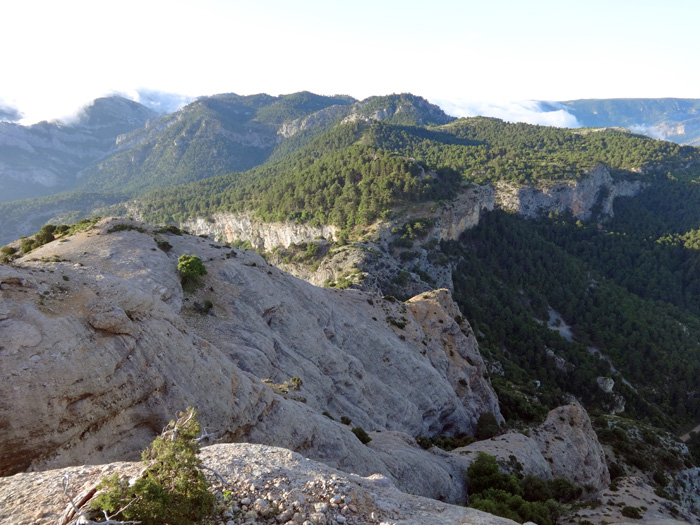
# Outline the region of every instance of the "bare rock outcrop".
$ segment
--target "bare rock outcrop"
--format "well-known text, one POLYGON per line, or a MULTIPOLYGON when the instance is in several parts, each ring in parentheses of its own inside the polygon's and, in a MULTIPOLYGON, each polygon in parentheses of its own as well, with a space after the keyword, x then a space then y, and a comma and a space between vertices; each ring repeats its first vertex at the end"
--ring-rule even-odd
POLYGON ((583 506, 559 522, 563 525, 573 525, 586 522, 593 523, 627 524, 634 523, 642 525, 677 525, 688 524, 699 525, 700 521, 696 515, 690 513, 676 502, 659 496, 658 490, 648 484, 640 477, 631 476, 616 479, 616 487, 611 487, 601 491, 599 495, 600 506, 583 506), (622 510, 626 507, 634 509, 640 514, 638 518, 631 518, 622 510))
POLYGON ((256 218, 250 213, 235 214, 225 213, 216 213, 207 219, 199 217, 183 222, 181 227, 197 235, 205 235, 223 242, 244 241, 249 241, 254 249, 268 251, 276 247, 287 247, 294 243, 308 242, 322 236, 329 240, 335 240, 338 229, 334 226, 313 226, 291 222, 279 223, 269 223, 263 222, 256 218))
POLYGON ((358 291, 319 289, 271 267, 255 253, 227 248, 199 237, 166 235, 173 249, 167 253, 158 249, 154 238, 165 239, 138 222, 104 220, 89 232, 54 241, 18 260, 15 267, 0 266, 0 383, 3 389, 0 398, 0 471, 4 473, 135 458, 179 409, 196 405, 203 425, 224 440, 258 442, 295 450, 334 467, 364 475, 382 474, 401 488, 448 500, 458 497, 460 466, 448 460, 435 470, 442 454, 418 448, 409 436, 473 432, 479 414, 488 410, 501 417, 471 329, 445 291, 427 294, 405 304, 358 291), (325 416, 322 411, 338 420, 343 415, 368 431, 396 431, 411 448, 412 470, 386 452, 363 445, 347 427, 325 416), (179 254, 197 254, 209 269, 199 289, 184 295, 176 269, 179 254), (302 379, 297 391, 283 387, 293 376, 302 379), (200 303, 213 304, 208 314, 202 313, 200 303), (451 483, 458 489, 443 489, 451 483))
POLYGON ((669 487, 670 492, 677 498, 683 508, 700 517, 700 467, 693 468, 684 470, 677 473, 673 482, 669 487))
MULTIPOLYGON (((490 525, 511 525, 515 522, 473 509, 448 504, 398 491, 386 477, 376 475, 364 477, 339 471, 285 449, 252 444, 223 444, 203 448, 201 455, 204 464, 218 472, 230 493, 228 502, 221 512, 217 523, 251 521, 262 524, 292 523, 338 523, 352 525, 388 523, 399 525, 422 525, 428 523, 490 525)), ((74 495, 99 481, 102 476, 117 473, 135 476, 141 464, 118 463, 109 465, 73 467, 43 472, 18 474, 9 478, 0 478, 0 520, 9 523, 29 523, 44 524, 55 523, 68 504, 59 488, 59 481, 66 475, 70 476, 70 489, 74 495)))
POLYGON ((470 465, 480 453, 484 453, 496 457, 502 469, 512 473, 520 473, 532 475, 545 479, 553 478, 551 467, 543 455, 537 442, 532 438, 520 433, 511 432, 489 439, 475 442, 467 446, 456 449, 452 452, 466 458, 470 465))
POLYGON ((543 455, 550 464, 553 476, 566 478, 580 486, 591 486, 598 490, 608 486, 610 482, 610 475, 608 470, 604 452, 592 427, 591 422, 585 409, 576 403, 556 408, 549 413, 545 421, 535 433, 534 438, 538 444, 543 455))
POLYGON ((463 232, 478 225, 483 211, 493 211, 495 204, 495 192, 492 186, 472 185, 459 193, 455 199, 438 210, 435 216, 435 227, 439 234, 439 240, 457 240, 463 232))
POLYGON ((334 105, 320 110, 310 115, 286 122, 282 123, 277 133, 285 138, 288 138, 304 130, 327 126, 347 115, 351 110, 351 106, 343 105, 334 105))
POLYGON ((495 183, 495 201, 497 207, 514 212, 526 218, 535 218, 549 212, 570 213, 577 219, 587 220, 591 218, 594 208, 599 205, 602 216, 611 216, 613 212, 613 201, 616 196, 635 196, 645 185, 640 181, 614 181, 606 165, 598 164, 578 180, 551 183, 543 182, 537 185, 521 185, 503 181, 495 183))
POLYGON ((497 457, 503 470, 518 471, 545 479, 555 477, 562 477, 580 486, 591 486, 597 491, 610 485, 610 477, 603 449, 598 440, 585 409, 576 403, 556 408, 549 413, 544 423, 532 431, 530 436, 517 433, 507 433, 488 440, 479 441, 453 451, 452 453, 467 457, 470 465, 481 452, 497 457))

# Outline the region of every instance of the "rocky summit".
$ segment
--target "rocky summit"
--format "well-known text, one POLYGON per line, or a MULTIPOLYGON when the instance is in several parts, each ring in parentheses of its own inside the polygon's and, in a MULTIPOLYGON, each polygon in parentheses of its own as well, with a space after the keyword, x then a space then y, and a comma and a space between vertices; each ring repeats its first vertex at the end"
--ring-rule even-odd
POLYGON ((0 266, 0 284, 3 296, 0 325, 3 394, 0 409, 2 429, 2 474, 136 458, 178 409, 195 404, 206 431, 221 440, 279 445, 342 470, 363 475, 382 474, 405 491, 453 502, 464 500, 464 462, 417 446, 413 437, 443 434, 474 434, 478 417, 487 411, 503 421, 473 334, 446 291, 427 292, 406 303, 358 291, 321 289, 283 273, 252 252, 230 248, 196 236, 167 233, 134 221, 104 219, 90 231, 52 241, 9 266, 0 266), (200 256, 208 272, 193 290, 183 291, 176 260, 185 253, 200 256), (369 447, 360 442, 340 418, 347 419, 374 437, 369 447))

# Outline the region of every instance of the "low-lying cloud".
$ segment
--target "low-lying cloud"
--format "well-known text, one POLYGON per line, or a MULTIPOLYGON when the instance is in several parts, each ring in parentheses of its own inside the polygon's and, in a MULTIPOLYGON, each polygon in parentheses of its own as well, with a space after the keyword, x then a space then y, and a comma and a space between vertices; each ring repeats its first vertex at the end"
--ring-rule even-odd
POLYGON ((171 93, 162 91, 145 89, 140 89, 125 93, 125 96, 161 114, 166 114, 174 112, 180 109, 187 104, 193 101, 195 97, 175 93, 171 93))
POLYGON ((642 134, 655 139, 667 140, 669 135, 657 126, 639 124, 641 125, 633 125, 629 126, 630 131, 635 133, 642 134))
POLYGON ((544 110, 539 101, 522 101, 492 102, 459 99, 455 100, 432 100, 448 114, 457 117, 483 116, 498 118, 508 122, 521 122, 549 126, 572 128, 581 127, 575 116, 556 103, 547 103, 548 107, 559 108, 552 110, 544 110))

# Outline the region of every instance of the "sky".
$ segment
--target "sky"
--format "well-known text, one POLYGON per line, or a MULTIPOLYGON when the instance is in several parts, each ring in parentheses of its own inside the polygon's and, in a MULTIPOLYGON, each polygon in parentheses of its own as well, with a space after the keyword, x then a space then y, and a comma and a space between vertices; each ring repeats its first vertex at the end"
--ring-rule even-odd
POLYGON ((511 120, 543 119, 540 123, 571 125, 570 115, 562 111, 543 116, 533 100, 559 101, 586 98, 676 97, 700 99, 700 67, 696 67, 700 41, 697 37, 700 3, 696 0, 454 0, 371 0, 338 1, 290 0, 138 0, 24 0, 5 2, 2 8, 3 27, 0 33, 0 119, 11 120, 21 111, 24 123, 66 117, 96 97, 118 92, 139 100, 139 89, 193 97, 228 92, 244 95, 263 92, 275 95, 305 90, 324 95, 349 94, 356 98, 405 92, 423 96, 456 116, 487 114, 511 120))

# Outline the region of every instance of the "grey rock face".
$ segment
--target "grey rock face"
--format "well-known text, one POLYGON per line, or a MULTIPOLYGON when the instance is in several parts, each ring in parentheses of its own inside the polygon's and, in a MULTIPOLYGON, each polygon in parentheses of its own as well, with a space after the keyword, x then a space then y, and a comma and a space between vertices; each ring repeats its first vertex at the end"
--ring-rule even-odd
POLYGON ((693 514, 700 516, 700 468, 696 467, 679 472, 676 476, 674 481, 670 486, 670 492, 679 499, 681 506, 693 514))
POLYGON ((585 410, 577 403, 556 408, 549 413, 544 423, 532 432, 532 437, 516 433, 509 433, 487 440, 476 442, 466 447, 455 449, 452 453, 467 457, 470 465, 481 452, 497 457, 504 470, 516 471, 522 468, 522 473, 534 475, 544 479, 555 477, 562 477, 580 486, 590 485, 599 490, 608 486, 610 482, 610 478, 604 453, 585 410))
POLYGON ((598 441, 586 411, 578 403, 555 408, 548 415, 545 421, 539 429, 534 438, 538 444, 543 455, 551 465, 552 474, 557 477, 563 477, 581 486, 590 485, 597 490, 606 487, 610 484, 610 476, 602 447, 598 441))
POLYGON ((269 251, 276 247, 287 247, 294 243, 308 242, 322 236, 329 240, 335 240, 338 229, 334 226, 323 226, 317 227, 295 223, 265 223, 255 218, 250 213, 242 214, 230 214, 218 213, 212 215, 211 220, 200 218, 193 219, 182 223, 181 227, 197 235, 206 235, 214 239, 219 239, 223 242, 232 242, 237 240, 250 241, 254 249, 269 251))
POLYGON ((483 186, 475 185, 466 189, 457 196, 454 201, 446 205, 436 213, 435 220, 436 228, 439 232, 439 240, 457 240, 463 232, 479 224, 482 212, 493 210, 495 205, 495 194, 493 186, 483 186))
POLYGON ((608 377, 601 377, 603 376, 597 378, 597 383, 599 387, 603 392, 608 393, 612 393, 615 383, 613 379, 608 377))
POLYGON ((543 455, 537 442, 531 438, 519 433, 509 433, 490 439, 473 443, 465 447, 455 449, 453 453, 467 458, 469 465, 473 462, 481 452, 496 457, 503 470, 515 473, 521 466, 523 474, 529 474, 545 479, 552 479, 552 468, 543 455))
POLYGON ((3 430, 0 452, 2 473, 135 458, 176 412, 191 404, 199 410, 202 425, 225 441, 248 441, 286 447, 341 469, 365 475, 379 473, 406 490, 457 501, 459 465, 416 447, 410 436, 473 431, 479 414, 488 410, 501 417, 471 329, 445 291, 424 294, 404 305, 361 292, 320 289, 282 273, 254 253, 224 248, 200 237, 167 235, 173 249, 167 254, 156 248, 155 234, 129 230, 107 233, 118 222, 104 220, 89 232, 50 243, 19 260, 16 267, 0 266, 0 385, 0 425, 3 430), (194 294, 183 294, 176 268, 179 254, 198 254, 209 271, 194 294), (383 448, 379 437, 374 448, 363 445, 347 427, 336 421, 343 415, 369 432, 394 430, 406 453, 383 448), (294 376, 303 380, 298 390, 285 390, 280 386, 294 376), (209 300, 214 304, 209 316, 201 314, 194 305, 209 300), (41 262, 55 257, 62 262, 41 262))
POLYGON ((611 216, 613 212, 612 207, 615 196, 633 196, 643 189, 642 181, 628 181, 614 182, 607 168, 600 163, 579 180, 529 186, 516 185, 506 182, 498 182, 494 185, 496 192, 496 206, 514 212, 527 218, 535 218, 545 213, 554 212, 571 212, 576 219, 590 220, 594 206, 600 205, 602 215, 611 216))
MULTIPOLYGON (((200 457, 205 465, 217 471, 230 489, 229 505, 239 511, 245 505, 247 514, 259 524, 288 523, 395 523, 405 525, 441 524, 514 525, 515 522, 473 509, 453 505, 398 491, 390 479, 381 475, 361 476, 337 470, 285 449, 253 444, 220 444, 203 448, 200 457)), ((0 520, 9 523, 33 522, 40 515, 43 523, 56 523, 67 502, 56 485, 56 480, 68 476, 70 480, 69 489, 75 497, 81 486, 93 487, 103 476, 115 473, 132 477, 137 476, 142 464, 120 463, 110 465, 72 467, 44 472, 25 473, 4 479, 0 496, 0 520)))
POLYGON ((347 115, 351 110, 350 106, 334 105, 318 111, 308 116, 293 120, 293 121, 282 123, 277 133, 283 137, 288 138, 302 131, 328 125, 337 119, 347 115))

